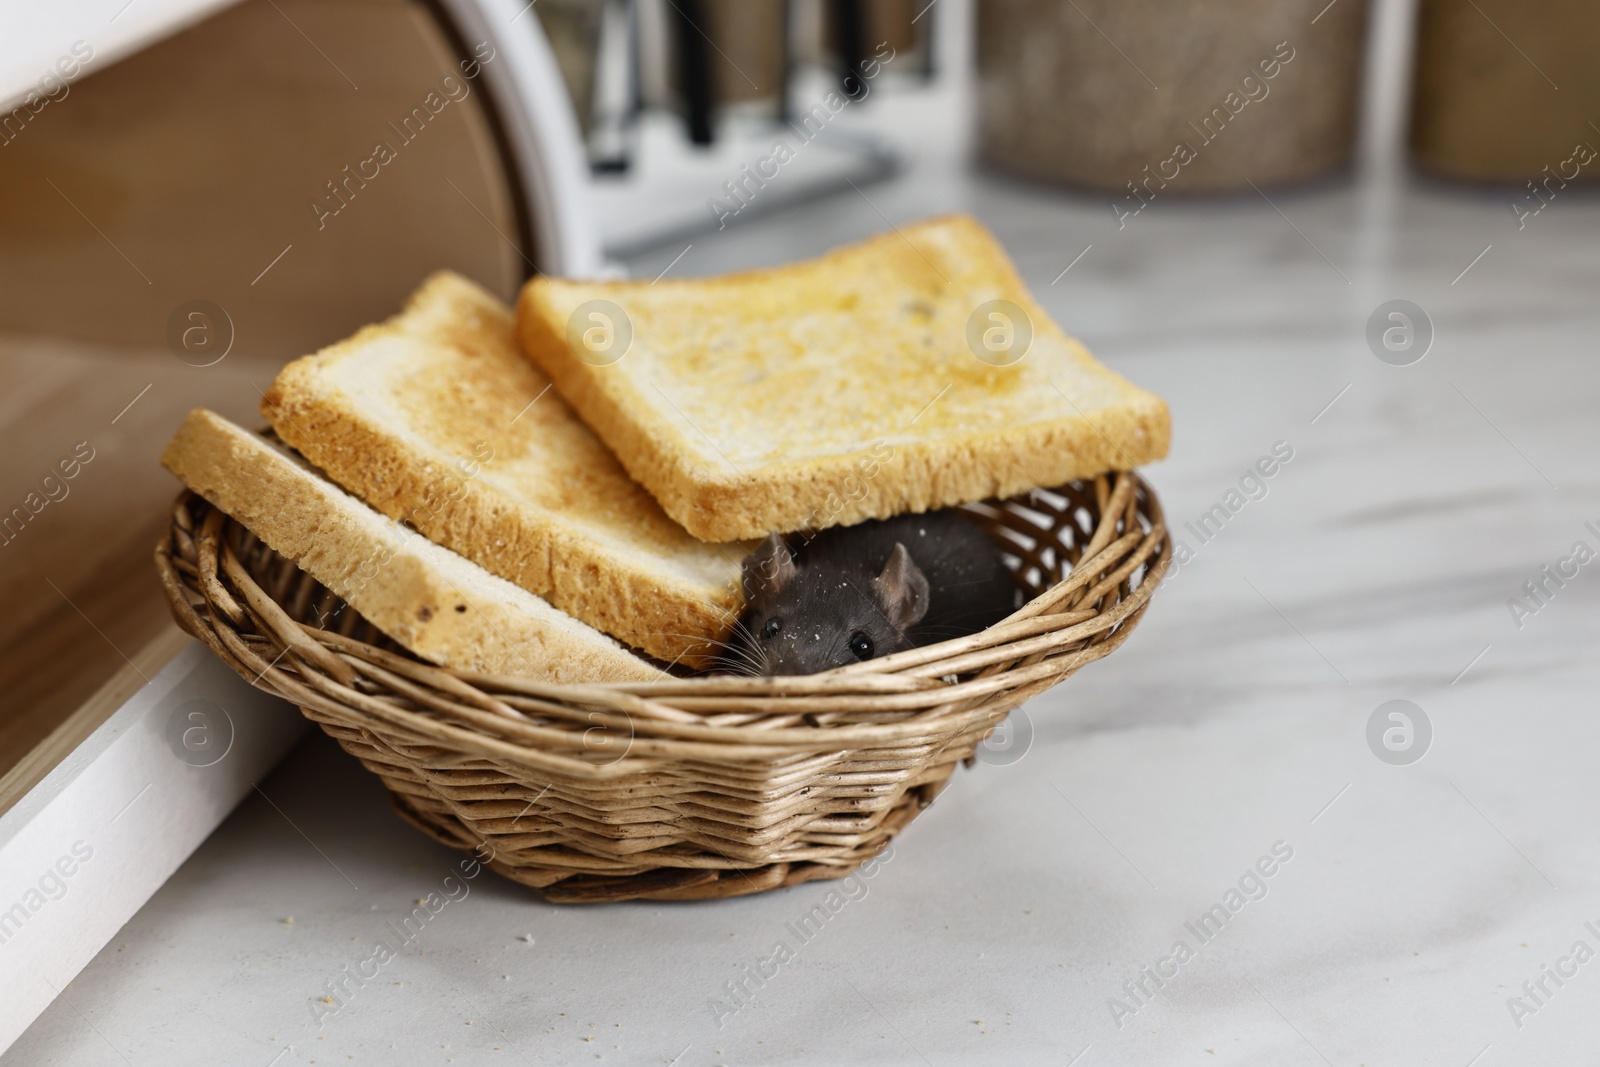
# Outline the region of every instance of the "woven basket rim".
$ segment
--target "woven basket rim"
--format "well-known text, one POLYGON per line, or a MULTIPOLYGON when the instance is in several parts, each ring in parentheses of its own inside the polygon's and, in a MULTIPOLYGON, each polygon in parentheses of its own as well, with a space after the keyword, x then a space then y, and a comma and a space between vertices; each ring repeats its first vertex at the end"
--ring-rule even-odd
POLYGON ((239 561, 234 545, 244 527, 187 490, 174 504, 172 523, 156 550, 156 561, 174 616, 186 631, 199 638, 252 683, 301 705, 341 711, 483 757, 548 760, 553 770, 590 777, 613 777, 625 762, 641 759, 775 759, 850 748, 904 744, 960 734, 985 717, 993 726, 1011 708, 1120 646, 1143 615, 1171 560, 1171 548, 1158 498, 1136 472, 1125 471, 1030 494, 1092 493, 1098 505, 1093 534, 1063 580, 1050 585, 1007 619, 980 632, 814 675, 761 678, 711 674, 646 682, 576 684, 545 682, 453 669, 292 618, 239 561), (628 731, 629 750, 613 763, 573 743, 594 729, 628 731), (193 564, 174 551, 186 539, 193 543, 193 564))

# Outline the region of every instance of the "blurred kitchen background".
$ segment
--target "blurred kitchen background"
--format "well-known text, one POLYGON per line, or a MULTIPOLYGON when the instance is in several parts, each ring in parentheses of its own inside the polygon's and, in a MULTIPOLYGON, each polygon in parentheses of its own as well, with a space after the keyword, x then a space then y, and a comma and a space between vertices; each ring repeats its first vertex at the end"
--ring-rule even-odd
POLYGON ((233 333, 230 355, 277 359, 316 348, 392 311, 426 271, 453 266, 506 296, 535 269, 591 275, 650 247, 880 180, 961 127, 970 33, 955 6, 821 0, 316 0, 118 0, 97 17, 59 15, 50 26, 17 26, 0 47, 0 101, 17 109, 0 118, 0 181, 10 194, 0 212, 0 329, 162 344, 168 314, 185 300, 205 298, 228 313, 213 334, 233 333), (748 175, 782 138, 794 156, 768 165, 768 179, 748 175), (730 205, 719 220, 712 199, 730 205))
POLYGON ((1599 135, 1600 69, 1587 58, 1600 30, 1600 7, 1567 0, 1520 6, 1505 0, 1267 0, 1126 4, 1102 0, 564 0, 95 0, 72 11, 18 11, 0 53, 0 185, 0 329, 162 344, 173 310, 200 299, 226 311, 231 354, 282 361, 387 313, 427 269, 453 265, 506 295, 534 269, 587 274, 826 197, 841 204, 894 175, 935 186, 956 171, 1055 189, 1063 203, 1092 206, 1124 231, 1179 201, 1202 199, 1218 211, 1284 187, 1327 186, 1402 168, 1452 183, 1451 196, 1498 187, 1517 222, 1595 175, 1575 146, 1599 135))

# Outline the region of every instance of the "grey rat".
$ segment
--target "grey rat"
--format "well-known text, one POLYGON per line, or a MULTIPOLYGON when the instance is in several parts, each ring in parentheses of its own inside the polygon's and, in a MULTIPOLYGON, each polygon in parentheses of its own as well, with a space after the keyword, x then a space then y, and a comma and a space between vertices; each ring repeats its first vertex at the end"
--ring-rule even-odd
POLYGON ((949 509, 824 530, 795 551, 774 533, 742 563, 747 602, 723 665, 741 673, 761 675, 809 674, 978 631, 1007 617, 1017 607, 1018 589, 995 544, 974 517, 949 509))

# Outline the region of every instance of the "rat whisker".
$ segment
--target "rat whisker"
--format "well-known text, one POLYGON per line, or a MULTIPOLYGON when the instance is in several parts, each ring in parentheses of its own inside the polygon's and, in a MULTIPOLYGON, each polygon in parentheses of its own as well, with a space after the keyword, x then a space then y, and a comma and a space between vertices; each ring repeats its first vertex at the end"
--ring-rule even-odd
POLYGON ((712 673, 726 673, 750 677, 760 677, 764 675, 763 664, 748 650, 734 647, 729 654, 719 658, 712 673))
POLYGON ((740 641, 730 644, 721 658, 722 663, 728 665, 739 665, 748 668, 752 676, 760 676, 766 673, 766 662, 761 650, 752 643, 740 641))
POLYGON ((764 675, 757 665, 741 662, 731 662, 726 664, 727 673, 744 677, 763 677, 764 675))
POLYGON ((726 648, 730 647, 729 642, 724 641, 702 635, 664 631, 652 631, 647 636, 679 637, 717 647, 726 648))

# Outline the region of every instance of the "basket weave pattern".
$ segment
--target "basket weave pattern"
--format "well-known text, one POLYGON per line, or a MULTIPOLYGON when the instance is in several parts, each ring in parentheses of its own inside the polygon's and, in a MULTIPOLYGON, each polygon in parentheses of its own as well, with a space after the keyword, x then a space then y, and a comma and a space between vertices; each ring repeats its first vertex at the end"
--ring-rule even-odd
POLYGON ((1010 618, 980 633, 811 676, 779 678, 707 676, 617 685, 555 685, 435 667, 405 652, 295 565, 196 495, 181 495, 155 557, 175 618, 251 683, 291 701, 384 782, 401 817, 448 846, 474 851, 492 869, 559 902, 724 897, 845 875, 878 853, 943 787, 953 771, 1014 707, 1116 649, 1131 633, 1165 572, 1171 551, 1157 498, 1135 473, 1124 472, 972 507, 1013 560, 1028 602, 1010 618))

